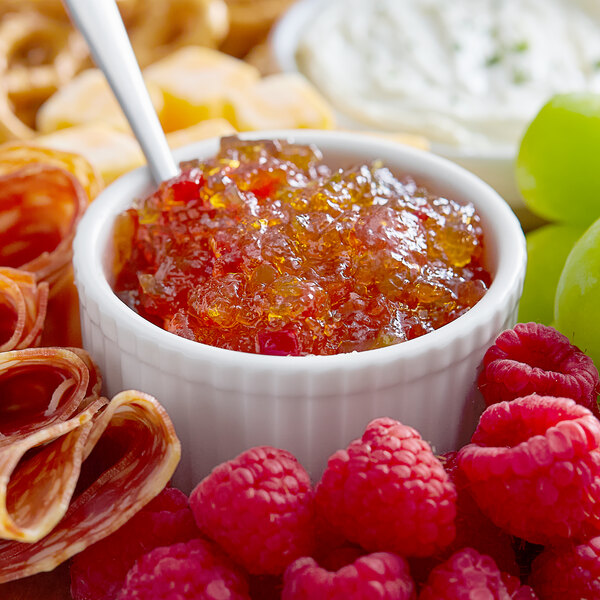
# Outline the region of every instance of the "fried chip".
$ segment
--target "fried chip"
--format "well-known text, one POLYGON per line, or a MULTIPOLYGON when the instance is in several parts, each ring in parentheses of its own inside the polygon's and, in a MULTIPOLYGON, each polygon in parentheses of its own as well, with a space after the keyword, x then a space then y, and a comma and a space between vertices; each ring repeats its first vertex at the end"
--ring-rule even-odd
POLYGON ((132 134, 98 123, 94 122, 58 130, 53 133, 36 138, 35 143, 43 147, 70 152, 77 152, 91 163, 107 185, 123 174, 145 164, 145 159, 139 145, 132 134))
MULTIPOLYGON (((74 78, 46 101, 40 108, 37 115, 37 129, 42 133, 50 133, 57 130, 87 123, 101 123, 125 131, 130 131, 127 121, 102 72, 97 69, 87 69, 74 78)), ((157 112, 161 112, 163 103, 161 91, 150 83, 148 89, 154 106, 157 112)))
POLYGON ((248 85, 258 80, 260 76, 258 70, 244 62, 217 51, 206 48, 190 46, 182 49, 159 61, 144 70, 145 81, 159 88, 163 94, 164 106, 159 114, 164 130, 168 132, 186 128, 210 118, 227 118, 233 113, 229 97, 232 89, 243 89, 248 85))
POLYGON ((242 89, 238 88, 231 91, 230 96, 233 109, 232 123, 239 131, 304 128, 321 129, 331 129, 334 125, 333 112, 329 105, 303 76, 296 74, 279 74, 266 77, 242 89))

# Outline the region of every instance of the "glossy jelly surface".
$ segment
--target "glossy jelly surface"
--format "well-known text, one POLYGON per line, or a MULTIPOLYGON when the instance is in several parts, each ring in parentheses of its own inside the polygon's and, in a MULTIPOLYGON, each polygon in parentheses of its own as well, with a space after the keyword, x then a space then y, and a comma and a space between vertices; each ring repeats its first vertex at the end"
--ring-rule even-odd
POLYGON ((490 276, 483 266, 483 236, 479 218, 472 204, 436 196, 404 174, 399 178, 379 163, 356 165, 337 170, 327 167, 318 148, 281 141, 243 141, 233 137, 222 139, 219 155, 208 160, 183 163, 181 176, 162 184, 152 196, 135 201, 134 206, 119 216, 115 225, 115 292, 122 301, 152 323, 182 337, 218 347, 253 353, 285 355, 325 355, 379 348, 418 337, 456 319, 480 300, 489 286, 490 276))

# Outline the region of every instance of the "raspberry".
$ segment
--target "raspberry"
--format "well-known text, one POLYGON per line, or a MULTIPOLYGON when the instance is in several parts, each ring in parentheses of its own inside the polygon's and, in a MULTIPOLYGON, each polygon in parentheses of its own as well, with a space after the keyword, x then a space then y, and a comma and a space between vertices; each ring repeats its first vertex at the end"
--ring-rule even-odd
POLYGON ((377 600, 413 600, 415 596, 415 587, 409 573, 408 565, 404 559, 394 554, 382 552, 363 556, 334 572, 329 571, 319 566, 313 558, 307 557, 301 558, 289 565, 285 573, 282 600, 346 600, 350 598, 377 598, 377 600))
POLYGON ((314 547, 313 516, 313 494, 308 474, 290 452, 269 447, 256 447, 244 452, 234 459, 220 465, 195 488, 190 497, 190 502, 197 524, 204 533, 215 541, 236 561, 253 574, 277 575, 283 573, 287 565, 297 558, 311 554, 314 547))
POLYGON ((541 600, 578 600, 582 599, 595 600, 600 599, 600 537, 596 537, 579 546, 571 543, 558 547, 545 549, 533 562, 529 583, 533 586, 541 600))
POLYGON ((480 510, 471 493, 469 483, 458 467, 457 452, 449 452, 441 457, 441 461, 457 491, 457 512, 455 520, 456 532, 456 538, 449 548, 445 549, 445 558, 465 547, 472 547, 482 554, 492 557, 501 570, 516 575, 519 571, 512 543, 512 537, 500 529, 485 515, 480 510))
POLYGON ((458 454, 459 466, 470 483, 472 493, 480 508, 501 528, 511 534, 534 543, 547 544, 571 537, 582 539, 596 535, 600 530, 600 423, 589 410, 568 399, 533 395, 493 405, 484 412, 470 444, 464 447, 458 454))
POLYGON ((415 430, 389 418, 379 418, 368 425, 361 439, 353 441, 346 450, 338 450, 331 458, 316 491, 316 511, 350 541, 358 544, 369 551, 390 551, 405 556, 424 556, 431 555, 451 542, 455 534, 454 526, 456 491, 439 461, 433 454, 429 446, 415 430))
POLYGON ((471 548, 466 548, 454 554, 445 562, 435 568, 431 573, 419 596, 419 600, 471 600, 475 599, 496 600, 533 600, 537 598, 529 586, 521 586, 516 578, 501 572, 491 557, 482 554, 471 548))
POLYGON ((277 576, 265 575, 250 575, 249 579, 250 597, 254 600, 281 600, 281 594, 283 586, 283 579, 281 575, 277 576))
POLYGON ((538 596, 532 587, 528 585, 522 585, 520 580, 516 577, 502 572, 502 578, 511 599, 512 600, 539 600, 538 596))
POLYGON ((104 600, 108 598, 114 598, 122 586, 128 571, 133 565, 135 560, 153 548, 191 539, 199 535, 185 495, 175 488, 166 488, 130 520, 115 532, 74 557, 71 566, 71 593, 74 600, 104 600))
POLYGON ((247 582, 242 574, 225 555, 211 543, 199 538, 191 541, 164 547, 159 547, 142 556, 128 572, 126 581, 116 600, 214 600, 218 599, 237 600, 250 600, 247 582))
POLYGON ((317 554, 312 555, 321 564, 321 559, 323 556, 336 551, 336 550, 349 544, 344 535, 330 524, 328 520, 322 517, 320 513, 316 512, 314 520, 315 544, 317 554))
POLYGON ((326 552, 313 556, 320 566, 330 571, 336 571, 344 566, 353 562, 367 553, 364 550, 357 546, 347 544, 326 552))
POLYGON ((516 324, 514 329, 505 331, 498 336, 493 346, 488 349, 482 363, 483 367, 478 380, 478 385, 488 406, 503 401, 507 401, 535 393, 542 395, 570 398, 590 409, 596 416, 600 416, 597 400, 600 389, 598 372, 591 359, 570 343, 566 337, 551 327, 536 323, 516 324))
POLYGON ((515 575, 520 573, 512 543, 512 537, 500 529, 485 515, 481 512, 470 491, 468 481, 458 467, 457 452, 449 452, 439 457, 446 471, 457 489, 457 512, 455 520, 456 536, 453 542, 441 552, 431 557, 410 560, 411 573, 416 582, 424 582, 433 568, 448 559, 451 555, 465 547, 470 547, 492 558, 501 570, 515 575))

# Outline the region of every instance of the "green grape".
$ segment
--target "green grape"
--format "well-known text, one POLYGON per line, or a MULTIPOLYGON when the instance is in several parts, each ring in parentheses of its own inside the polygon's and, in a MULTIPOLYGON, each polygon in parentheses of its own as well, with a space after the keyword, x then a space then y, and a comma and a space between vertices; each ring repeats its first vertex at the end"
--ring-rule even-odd
POLYGON ((589 225, 600 216, 600 170, 598 157, 600 150, 600 95, 582 94, 556 95, 544 106, 528 128, 523 138, 517 160, 516 171, 517 182, 526 204, 532 212, 548 220, 576 224, 589 225))
POLYGON ((572 342, 593 359, 597 367, 600 367, 600 218, 587 230, 575 244, 566 261, 558 283, 555 302, 555 321, 557 329, 567 336, 572 342))
POLYGON ((528 233, 527 238, 527 251, 528 261, 522 297, 520 302, 518 320, 522 322, 534 321, 548 325, 554 320, 554 302, 557 284, 566 259, 574 244, 584 231, 584 227, 564 225, 548 225, 528 233))

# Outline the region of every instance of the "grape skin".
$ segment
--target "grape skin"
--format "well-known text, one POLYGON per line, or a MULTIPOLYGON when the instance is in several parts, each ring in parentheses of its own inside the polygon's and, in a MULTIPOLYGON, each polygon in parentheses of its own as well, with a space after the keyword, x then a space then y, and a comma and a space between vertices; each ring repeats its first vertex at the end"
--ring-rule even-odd
POLYGON ((520 191, 529 209, 535 214, 550 221, 588 226, 600 216, 600 169, 598 165, 598 151, 600 147, 600 95, 579 93, 554 96, 541 110, 532 122, 524 135, 516 162, 516 176, 520 191))
POLYGON ((573 246, 585 230, 584 227, 552 224, 542 227, 531 232, 527 236, 527 248, 528 262, 523 291, 519 307, 518 320, 523 323, 532 321, 549 325, 553 322, 555 293, 559 279, 567 257, 573 246))
POLYGON ((591 357, 597 367, 600 366, 600 219, 598 219, 578 240, 569 254, 559 280, 555 301, 555 326, 575 345, 591 357))

